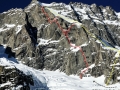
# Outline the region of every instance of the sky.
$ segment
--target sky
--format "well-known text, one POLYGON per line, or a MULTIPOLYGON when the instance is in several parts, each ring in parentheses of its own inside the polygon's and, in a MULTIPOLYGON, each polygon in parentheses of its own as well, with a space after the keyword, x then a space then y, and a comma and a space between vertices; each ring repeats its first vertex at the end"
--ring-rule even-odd
MULTIPOLYGON (((70 0, 39 0, 44 3, 59 2, 63 2, 67 4, 70 2, 70 1, 74 2, 80 2, 91 5, 91 4, 96 3, 98 5, 107 6, 111 6, 115 11, 120 12, 120 0, 72 0, 68 1, 70 0)), ((6 0, 8 1, 4 0, 0 0, 0 13, 3 13, 1 12, 6 11, 12 8, 23 8, 27 6, 31 1, 32 0, 6 0)))

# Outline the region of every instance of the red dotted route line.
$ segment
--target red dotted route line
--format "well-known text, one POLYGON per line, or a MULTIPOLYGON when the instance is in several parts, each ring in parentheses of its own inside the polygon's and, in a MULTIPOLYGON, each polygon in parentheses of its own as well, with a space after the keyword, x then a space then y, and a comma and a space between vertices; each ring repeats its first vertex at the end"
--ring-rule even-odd
POLYGON ((71 43, 69 38, 68 35, 68 34, 73 26, 76 26, 73 24, 67 29, 63 29, 59 22, 58 21, 58 17, 55 17, 52 21, 49 16, 45 11, 44 6, 43 7, 42 5, 41 10, 44 14, 48 20, 48 21, 50 24, 55 23, 57 24, 59 28, 62 32, 63 34, 66 38, 71 47, 78 48, 80 49, 78 50, 82 53, 83 59, 86 65, 86 68, 85 69, 81 71, 80 76, 81 80, 83 76, 83 75, 89 68, 88 61, 87 63, 86 57, 81 47, 80 46, 76 46, 71 43))

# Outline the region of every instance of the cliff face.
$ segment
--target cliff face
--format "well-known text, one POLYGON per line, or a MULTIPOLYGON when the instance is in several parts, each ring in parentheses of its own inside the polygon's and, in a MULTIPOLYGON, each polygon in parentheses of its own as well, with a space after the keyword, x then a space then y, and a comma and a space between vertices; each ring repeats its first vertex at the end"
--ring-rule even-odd
MULTIPOLYGON (((55 23, 49 24, 46 17, 45 16, 43 12, 42 14, 40 3, 37 1, 33 0, 25 9, 12 9, 6 12, 1 13, 0 16, 0 44, 9 46, 15 54, 15 58, 16 58, 23 63, 29 66, 39 69, 43 69, 54 70, 59 69, 64 72, 68 74, 79 74, 82 69, 86 68, 82 55, 79 51, 75 51, 74 48, 71 48, 67 40, 58 27, 55 23)), ((88 30, 101 40, 105 42, 110 46, 115 48, 115 46, 120 46, 120 30, 120 23, 119 25, 120 18, 120 14, 115 12, 111 7, 107 7, 97 6, 95 4, 89 5, 81 3, 71 3, 67 5, 63 3, 52 3, 48 5, 46 4, 42 4, 44 5, 55 10, 60 14, 62 15, 78 21, 82 23, 88 30)), ((85 54, 89 66, 94 64, 94 67, 89 68, 87 73, 89 73, 93 76, 97 77, 103 75, 103 74, 107 77, 111 71, 112 67, 111 64, 115 63, 114 62, 115 57, 114 57, 116 52, 109 50, 104 49, 102 43, 98 42, 97 40, 93 38, 82 28, 77 28, 77 26, 73 26, 69 33, 69 35, 70 41, 78 46, 81 46, 85 54)), ((120 74, 119 71, 120 73, 119 65, 115 65, 114 71, 112 77, 113 83, 118 82, 117 78, 120 74)), ((58 21, 60 24, 64 29, 68 29, 71 24, 59 17, 58 21)), ((52 20, 55 16, 47 9, 45 10, 52 20)), ((120 63, 118 59, 116 63, 120 63)))
POLYGON ((10 47, 6 47, 6 48, 1 45, 0 46, 0 90, 11 90, 15 89, 16 90, 30 90, 30 86, 35 86, 34 83, 34 81, 32 75, 25 74, 25 72, 24 72, 21 70, 20 70, 16 67, 19 62, 16 62, 18 61, 14 58, 15 54, 16 53, 12 52, 10 47), (16 64, 16 66, 14 65, 11 64, 16 64))

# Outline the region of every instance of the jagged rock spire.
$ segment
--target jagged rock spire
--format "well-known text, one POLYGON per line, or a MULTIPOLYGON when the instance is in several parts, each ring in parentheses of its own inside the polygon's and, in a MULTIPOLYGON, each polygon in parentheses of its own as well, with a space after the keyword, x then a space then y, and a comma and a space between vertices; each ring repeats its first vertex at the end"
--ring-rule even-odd
POLYGON ((34 1, 39 1, 37 0, 31 0, 34 1))
POLYGON ((40 0, 32 0, 32 2, 38 2, 40 0))
POLYGON ((31 3, 38 3, 40 1, 38 0, 32 0, 31 3))

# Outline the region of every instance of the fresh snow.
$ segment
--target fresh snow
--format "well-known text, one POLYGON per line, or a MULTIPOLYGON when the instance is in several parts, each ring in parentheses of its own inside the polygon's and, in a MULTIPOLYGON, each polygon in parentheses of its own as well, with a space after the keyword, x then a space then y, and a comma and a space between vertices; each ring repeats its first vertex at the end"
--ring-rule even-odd
POLYGON ((120 17, 120 11, 119 13, 115 12, 118 17, 119 19, 120 17))
POLYGON ((102 43, 98 40, 94 41, 100 44, 102 43))
MULTIPOLYGON (((70 18, 75 19, 73 18, 72 17, 73 16, 68 14, 72 12, 71 10, 72 10, 70 6, 71 5, 67 5, 62 3, 56 4, 58 3, 53 4, 55 3, 48 4, 44 3, 39 3, 43 6, 45 6, 50 7, 56 5, 54 6, 61 5, 62 5, 67 9, 63 10, 64 9, 60 10, 56 10, 54 8, 54 11, 56 11, 58 14, 60 11, 61 15, 62 15, 66 17, 70 17, 70 18)), ((98 17, 94 15, 95 16, 91 15, 89 16, 94 19, 93 21, 99 24, 103 24, 104 23, 114 25, 119 25, 120 27, 120 23, 116 20, 116 21, 109 20, 105 20, 99 21, 102 19, 98 17)), ((82 19, 82 20, 86 19, 90 19, 86 13, 89 9, 88 7, 83 7, 82 9, 75 6, 74 7, 75 11, 77 11, 80 16, 82 19)), ((120 13, 115 12, 118 17, 119 19, 120 17, 120 13)), ((103 13, 106 14, 107 14, 105 9, 103 9, 103 13)), ((99 14, 99 16, 100 16, 100 15, 99 14)))
POLYGON ((120 27, 120 22, 116 20, 114 21, 106 20, 102 21, 107 24, 115 25, 119 25, 120 27))
POLYGON ((5 24, 4 26, 0 28, 0 32, 4 31, 9 30, 14 27, 15 27, 15 24, 5 24))
POLYGON ((45 3, 41 3, 42 6, 48 6, 46 7, 51 6, 52 6, 52 3, 50 4, 45 3))
POLYGON ((82 20, 89 19, 91 19, 87 16, 89 15, 83 15, 82 18, 82 20))
POLYGON ((18 34, 21 30, 23 25, 18 25, 16 28, 16 34, 18 34))
POLYGON ((99 23, 103 24, 104 23, 99 20, 95 19, 93 21, 97 23, 99 23))
POLYGON ((115 57, 119 58, 120 56, 120 52, 117 52, 115 55, 115 57))
POLYGON ((116 78, 120 80, 120 77, 118 77, 116 78))
POLYGON ((78 47, 76 48, 72 47, 69 49, 73 52, 77 52, 81 49, 78 47))
POLYGON ((120 47, 118 46, 116 46, 114 47, 120 50, 120 47))
POLYGON ((39 44, 37 45, 43 45, 50 44, 47 42, 51 40, 47 40, 40 38, 39 40, 38 38, 39 44))
POLYGON ((88 45, 89 44, 85 43, 81 45, 76 47, 75 49, 76 44, 75 46, 75 44, 71 44, 71 46, 74 46, 69 49, 73 52, 78 52, 80 49, 80 47, 84 47, 88 45))
POLYGON ((86 42, 83 44, 79 46, 84 47, 88 45, 86 42))
POLYGON ((78 12, 79 11, 84 14, 86 14, 86 9, 85 11, 86 8, 85 7, 82 9, 76 7, 75 10, 76 11, 78 12))
POLYGON ((8 83, 1 84, 0 87, 3 87, 7 85, 11 85, 11 82, 6 82, 8 83))
MULTIPOLYGON (((11 58, 7 58, 7 54, 4 53, 5 48, 1 46, 0 47, 0 65, 8 65, 12 66, 8 68, 10 68, 14 66, 15 67, 22 71, 26 74, 28 75, 32 75, 34 80, 35 85, 34 86, 30 86, 31 88, 31 90, 41 89, 46 90, 88 90, 101 89, 110 90, 110 88, 114 88, 115 90, 119 89, 119 83, 108 86, 105 85, 104 82, 105 77, 103 75, 97 78, 95 78, 89 75, 85 75, 88 77, 83 77, 83 79, 80 79, 79 76, 75 75, 71 75, 69 76, 64 73, 59 71, 59 70, 54 71, 50 71, 43 69, 45 70, 37 70, 31 67, 29 67, 25 65, 24 65, 16 60, 17 59, 11 58), (105 88, 106 87, 108 88, 105 88)), ((90 68, 94 67, 94 64, 90 66, 90 68)), ((10 84, 9 82, 5 84, 10 84)), ((19 87, 17 87, 19 90, 20 85, 19 87)), ((3 86, 5 85, 3 84, 2 84, 3 86)))
POLYGON ((5 26, 7 26, 8 28, 12 28, 16 25, 14 24, 5 24, 5 26))
POLYGON ((50 43, 54 43, 54 44, 59 42, 59 39, 58 41, 49 39, 48 40, 40 38, 38 39, 39 43, 38 46, 41 45, 48 45, 50 43))
POLYGON ((93 64, 88 67, 92 69, 94 66, 95 68, 95 64, 93 64))

